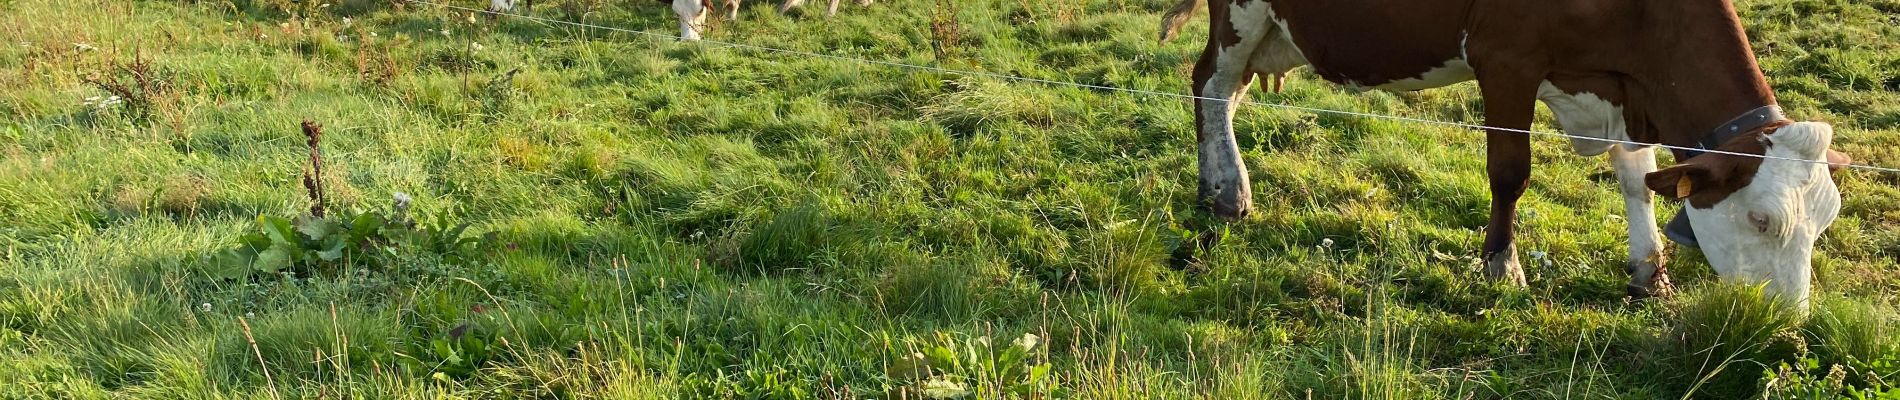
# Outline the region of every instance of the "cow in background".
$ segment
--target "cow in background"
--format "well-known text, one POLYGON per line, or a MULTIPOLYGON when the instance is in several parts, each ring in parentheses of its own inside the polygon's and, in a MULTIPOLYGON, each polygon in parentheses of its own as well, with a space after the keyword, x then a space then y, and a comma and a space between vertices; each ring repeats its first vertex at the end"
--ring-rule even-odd
MULTIPOLYGON (((707 16, 715 11, 713 0, 657 0, 659 3, 669 5, 675 13, 679 22, 681 39, 690 41, 699 39, 705 29, 707 16)), ((512 12, 518 2, 525 11, 532 8, 532 0, 490 0, 489 11, 499 13, 512 12)), ((742 4, 740 0, 724 0, 725 19, 731 21, 736 21, 742 4)), ((807 0, 785 0, 778 9, 782 14, 802 5, 807 0)), ((829 0, 827 16, 835 16, 843 0, 829 0)), ((855 0, 859 6, 869 6, 875 0, 855 0)))

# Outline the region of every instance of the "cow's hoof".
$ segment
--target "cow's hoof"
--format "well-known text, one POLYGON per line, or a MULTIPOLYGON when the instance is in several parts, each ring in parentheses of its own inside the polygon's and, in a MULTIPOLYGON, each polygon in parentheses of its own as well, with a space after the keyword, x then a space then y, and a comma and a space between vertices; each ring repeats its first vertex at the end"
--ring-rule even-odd
POLYGON ((1661 297, 1666 296, 1673 292, 1673 286, 1663 266, 1664 260, 1659 254, 1648 260, 1627 263, 1626 271, 1631 275, 1631 280, 1626 286, 1628 296, 1639 300, 1654 297, 1661 297))
POLYGON ((1514 244, 1501 252, 1489 256, 1486 261, 1485 272, 1487 278, 1493 282, 1503 282, 1520 287, 1528 286, 1525 276, 1517 257, 1514 244))
POLYGON ((1211 213, 1223 220, 1230 222, 1238 221, 1250 215, 1252 208, 1251 204, 1243 202, 1231 202, 1213 201, 1209 204, 1211 213))
POLYGON ((1244 186, 1237 190, 1230 188, 1220 188, 1203 184, 1199 191, 1202 204, 1214 215, 1228 222, 1234 222, 1243 219, 1249 215, 1253 208, 1249 192, 1244 186))

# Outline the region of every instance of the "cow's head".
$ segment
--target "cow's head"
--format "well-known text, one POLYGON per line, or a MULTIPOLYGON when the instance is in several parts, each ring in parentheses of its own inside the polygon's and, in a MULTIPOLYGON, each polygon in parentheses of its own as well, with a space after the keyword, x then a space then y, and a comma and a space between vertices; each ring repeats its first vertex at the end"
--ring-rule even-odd
POLYGON ((1709 154, 1695 157, 1673 167, 1647 175, 1647 186, 1663 195, 1685 200, 1684 210, 1694 228, 1694 236, 1712 266, 1724 279, 1753 283, 1766 283, 1768 292, 1804 309, 1809 296, 1813 247, 1819 235, 1836 219, 1841 208, 1841 196, 1831 176, 1834 167, 1816 161, 1842 166, 1850 161, 1846 155, 1830 150, 1834 130, 1826 123, 1795 123, 1737 139, 1720 148, 1725 151, 1766 155, 1770 158, 1709 154))
POLYGON ((661 3, 670 5, 678 19, 681 32, 679 36, 681 40, 688 41, 699 40, 702 32, 706 27, 707 15, 713 11, 713 4, 711 0, 657 0, 661 3))

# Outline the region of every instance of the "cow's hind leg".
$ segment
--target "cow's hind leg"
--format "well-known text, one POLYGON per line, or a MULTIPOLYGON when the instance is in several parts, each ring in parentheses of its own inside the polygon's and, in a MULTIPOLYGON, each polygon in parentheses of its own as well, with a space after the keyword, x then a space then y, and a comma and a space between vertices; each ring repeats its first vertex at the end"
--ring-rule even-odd
POLYGON ((728 21, 737 21, 739 16, 739 11, 742 5, 740 0, 728 0, 724 3, 726 10, 726 15, 725 19, 728 21))
POLYGON ((1194 70, 1192 86, 1195 100, 1198 147, 1199 197, 1216 216, 1230 220, 1244 217, 1252 209, 1250 184, 1233 131, 1233 118, 1239 101, 1256 73, 1250 65, 1271 24, 1266 2, 1252 2, 1250 7, 1236 7, 1223 0, 1213 0, 1210 6, 1210 17, 1218 23, 1212 24, 1208 44, 1194 70), (1240 27, 1218 22, 1246 21, 1253 26, 1240 27), (1230 12, 1237 15, 1233 18, 1227 18, 1230 12))
POLYGON ((1646 187, 1644 179, 1646 175, 1657 170, 1653 147, 1643 147, 1631 149, 1626 145, 1613 145, 1610 150, 1610 159, 1618 180, 1620 189, 1625 201, 1629 240, 1629 258, 1627 269, 1631 279, 1628 285, 1628 294, 1633 297, 1642 298, 1667 293, 1671 288, 1665 265, 1666 261, 1662 246, 1662 239, 1658 231, 1652 192, 1646 187))

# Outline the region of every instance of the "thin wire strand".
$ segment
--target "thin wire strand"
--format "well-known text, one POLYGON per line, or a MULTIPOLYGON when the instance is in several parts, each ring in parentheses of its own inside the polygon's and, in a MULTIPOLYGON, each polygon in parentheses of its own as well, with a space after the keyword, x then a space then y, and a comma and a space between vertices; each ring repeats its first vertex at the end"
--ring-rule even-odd
MULTIPOLYGON (((928 71, 955 75, 994 78, 1009 81, 1025 82, 1182 99, 1215 101, 1324 114, 1341 115, 1471 129, 1518 133, 1536 136, 1547 136, 1637 146, 1651 146, 1669 149, 1744 157, 1790 161, 1900 174, 1900 169, 1858 164, 1835 164, 1820 160, 1811 160, 1690 147, 1573 135, 1564 133, 1493 127, 1471 124, 1392 115, 1376 114, 1245 100, 1236 100, 1090 84, 1025 77, 987 72, 963 70, 850 57, 713 40, 701 38, 692 42, 732 48, 745 49, 890 67, 928 71)), ((414 3, 430 5, 444 8, 519 18, 546 23, 560 24, 634 34, 660 39, 681 40, 680 36, 583 23, 445 4, 424 0, 409 0, 414 3)))

